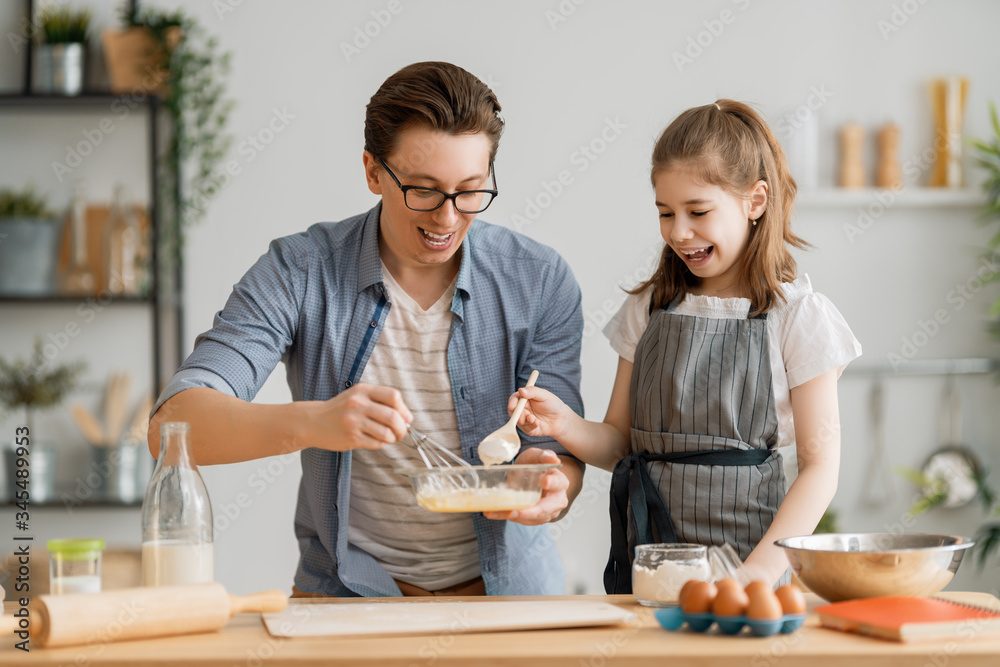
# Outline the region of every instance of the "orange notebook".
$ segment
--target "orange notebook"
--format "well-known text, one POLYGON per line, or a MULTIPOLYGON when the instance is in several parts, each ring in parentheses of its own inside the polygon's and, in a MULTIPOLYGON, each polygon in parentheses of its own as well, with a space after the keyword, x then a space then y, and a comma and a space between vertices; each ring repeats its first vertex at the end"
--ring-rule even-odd
POLYGON ((819 615, 822 626, 839 630, 848 631, 904 642, 924 641, 949 638, 973 639, 979 637, 1000 636, 1000 612, 936 598, 897 596, 862 599, 839 602, 817 607, 813 610, 819 615))

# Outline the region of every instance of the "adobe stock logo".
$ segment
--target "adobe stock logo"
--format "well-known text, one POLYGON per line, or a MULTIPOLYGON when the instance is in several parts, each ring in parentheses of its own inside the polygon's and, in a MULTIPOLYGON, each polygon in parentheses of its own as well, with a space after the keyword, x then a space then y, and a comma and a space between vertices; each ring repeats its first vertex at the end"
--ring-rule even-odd
MULTIPOLYGON (((543 180, 539 183, 544 191, 524 199, 525 205, 521 211, 513 213, 510 218, 513 229, 520 232, 537 221, 545 210, 552 206, 555 202, 577 179, 571 169, 561 169, 552 180, 543 180)), ((581 143, 569 157, 569 162, 578 174, 586 171, 627 129, 628 125, 621 121, 619 115, 613 118, 605 118, 603 128, 586 143, 581 143)))
MULTIPOLYGON (((722 9, 717 18, 701 21, 704 29, 687 38, 684 52, 676 51, 672 53, 673 61, 680 73, 708 50, 725 31, 726 27, 735 23, 737 16, 731 9, 722 9)), ((751 0, 731 0, 742 12, 750 7, 751 0)))
POLYGON ((898 4, 893 4, 888 20, 884 19, 879 19, 876 24, 884 41, 888 41, 893 33, 897 32, 908 23, 911 18, 926 4, 927 0, 905 0, 898 4))
POLYGON ((918 320, 915 328, 909 336, 903 336, 898 351, 887 353, 886 358, 891 367, 895 371, 918 355, 922 349, 928 345, 952 319, 952 313, 960 311, 988 284, 994 281, 1000 272, 1000 266, 994 261, 1000 259, 996 256, 983 257, 975 272, 964 281, 956 284, 945 296, 945 300, 951 308, 937 308, 929 318, 918 320))
POLYGON ((373 19, 354 27, 352 42, 341 41, 339 47, 347 63, 351 63, 353 58, 360 55, 392 22, 394 18, 402 12, 404 8, 400 0, 389 0, 384 9, 372 10, 369 13, 373 19))

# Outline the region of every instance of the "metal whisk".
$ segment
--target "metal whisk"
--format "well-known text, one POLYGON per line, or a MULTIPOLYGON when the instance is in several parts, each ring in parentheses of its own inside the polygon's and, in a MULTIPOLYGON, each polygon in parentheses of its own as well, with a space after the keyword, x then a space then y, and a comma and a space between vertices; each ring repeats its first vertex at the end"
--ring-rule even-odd
POLYGON ((460 467, 471 467, 471 464, 452 452, 444 446, 409 425, 407 429, 420 457, 428 468, 453 468, 456 464, 460 467))
POLYGON ((441 474, 435 474, 432 479, 427 480, 430 487, 442 492, 446 492, 458 489, 479 489, 479 475, 469 462, 453 453, 446 447, 411 426, 407 425, 407 429, 410 433, 410 439, 427 468, 441 474))

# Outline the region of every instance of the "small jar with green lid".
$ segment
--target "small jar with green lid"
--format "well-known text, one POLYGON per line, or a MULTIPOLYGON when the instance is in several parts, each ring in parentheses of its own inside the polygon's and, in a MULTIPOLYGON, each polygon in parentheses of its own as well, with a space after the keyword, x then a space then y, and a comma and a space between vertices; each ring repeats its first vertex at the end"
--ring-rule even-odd
POLYGON ((50 556, 50 594, 95 593, 101 591, 101 560, 105 542, 101 539, 56 539, 47 541, 47 546, 50 556))

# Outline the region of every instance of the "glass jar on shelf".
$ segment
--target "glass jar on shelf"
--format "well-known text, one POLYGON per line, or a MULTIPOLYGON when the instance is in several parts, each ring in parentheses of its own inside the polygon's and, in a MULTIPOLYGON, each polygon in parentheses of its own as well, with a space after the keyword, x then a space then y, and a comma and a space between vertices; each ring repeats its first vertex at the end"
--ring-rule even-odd
POLYGON ((142 251, 142 232, 133 206, 125 186, 118 184, 115 189, 112 205, 104 232, 105 264, 104 291, 111 295, 134 296, 139 294, 142 281, 140 274, 141 265, 140 258, 142 251))
POLYGON ((82 296, 95 294, 97 288, 95 272, 88 255, 88 247, 85 192, 82 183, 77 182, 74 187, 74 192, 70 206, 69 235, 69 260, 61 281, 61 289, 62 293, 73 296, 82 296))

